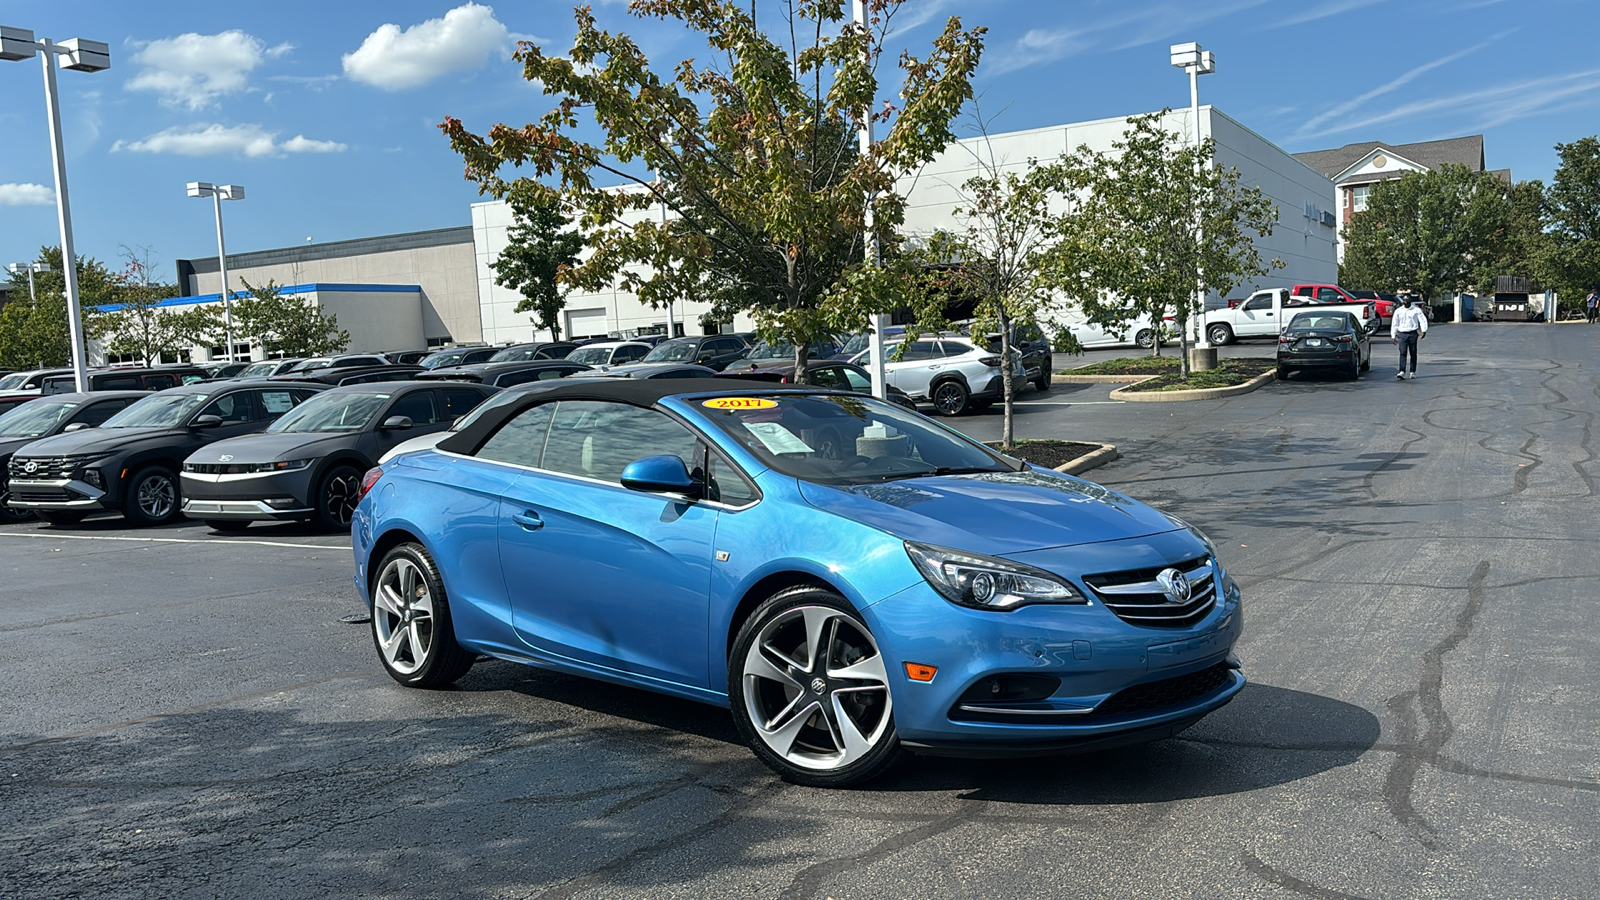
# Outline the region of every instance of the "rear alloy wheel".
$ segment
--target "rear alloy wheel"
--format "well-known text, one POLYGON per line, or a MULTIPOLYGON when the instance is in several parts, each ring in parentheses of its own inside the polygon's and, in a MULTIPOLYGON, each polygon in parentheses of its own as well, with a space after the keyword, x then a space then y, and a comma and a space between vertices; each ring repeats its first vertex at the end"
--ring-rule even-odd
POLYGON ((1149 349, 1153 347, 1155 343, 1156 337, 1154 330, 1150 329, 1143 329, 1136 333, 1135 338, 1135 342, 1138 347, 1145 349, 1149 349))
POLYGON ((383 558, 372 591, 372 633, 383 667, 393 679, 404 685, 423 688, 445 687, 465 675, 475 660, 475 655, 464 651, 455 639, 444 588, 432 559, 424 547, 415 543, 402 543, 383 558))
POLYGON ((250 524, 249 520, 203 520, 205 525, 212 530, 220 532, 240 532, 245 530, 250 524))
POLYGON ((180 512, 180 496, 178 480, 172 471, 160 465, 151 465, 138 470, 127 482, 123 511, 125 518, 137 526, 152 526, 163 525, 176 519, 180 512))
POLYGON ((901 752, 893 721, 888 666, 869 630, 846 600, 833 592, 819 587, 803 586, 783 590, 762 604, 740 629, 730 656, 729 694, 736 725, 757 756, 787 781, 817 787, 837 787, 860 783, 881 773, 897 760, 901 752))
POLYGON ((52 526, 59 527, 67 527, 79 524, 86 517, 86 513, 74 511, 35 511, 34 513, 39 519, 52 526))
POLYGON ((1042 392, 1047 391, 1051 388, 1053 381, 1050 369, 1050 365, 1044 365, 1042 369, 1040 377, 1034 381, 1034 385, 1038 391, 1042 392))
POLYGON ((1213 325, 1208 328, 1207 333, 1208 339, 1211 344, 1218 346, 1224 346, 1232 342, 1233 338, 1233 333, 1228 325, 1219 323, 1213 325))
POLYGON ((1289 369, 1281 364, 1276 367, 1275 376, 1278 381, 1286 381, 1289 376, 1289 369))
POLYGON ((354 468, 340 465, 333 468, 323 478, 317 493, 316 510, 317 524, 327 530, 347 530, 350 526, 354 510, 360 499, 360 489, 361 473, 354 468))
POLYGON ((966 411, 969 405, 970 392, 962 382, 951 379, 940 383, 933 388, 931 399, 936 411, 942 416, 957 416, 966 411))

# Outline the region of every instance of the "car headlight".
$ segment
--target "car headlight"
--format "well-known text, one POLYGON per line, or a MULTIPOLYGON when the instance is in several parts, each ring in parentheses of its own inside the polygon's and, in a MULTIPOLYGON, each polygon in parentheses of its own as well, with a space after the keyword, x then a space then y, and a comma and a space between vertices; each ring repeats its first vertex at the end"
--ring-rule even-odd
POLYGON ((931 586, 945 598, 956 604, 972 608, 1004 611, 1032 604, 1088 604, 1087 599, 1066 581, 1048 572, 1002 559, 907 541, 904 545, 909 556, 931 586))

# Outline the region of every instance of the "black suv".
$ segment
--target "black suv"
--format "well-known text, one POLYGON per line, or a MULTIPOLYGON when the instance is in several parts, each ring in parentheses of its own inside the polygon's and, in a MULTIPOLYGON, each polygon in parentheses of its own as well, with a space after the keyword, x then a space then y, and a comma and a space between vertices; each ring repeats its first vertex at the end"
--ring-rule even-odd
MULTIPOLYGON (((1025 372, 1025 379, 1033 383, 1039 391, 1049 390, 1052 382, 1053 366, 1053 353, 1050 342, 1040 328, 1031 324, 1021 325, 1013 324, 1012 329, 1012 348, 1021 355, 1025 372)), ((986 334, 984 347, 992 352, 999 352, 1001 343, 999 332, 986 334)))
POLYGON ((9 486, 6 468, 14 451, 40 439, 72 430, 96 427, 132 403, 150 395, 145 391, 105 391, 93 393, 67 393, 32 399, 26 409, 10 411, 0 416, 0 522, 18 522, 33 519, 32 511, 12 509, 9 505, 9 486))
POLYGON ((326 387, 318 384, 257 382, 206 382, 173 388, 135 402, 98 426, 49 437, 25 445, 14 454, 8 467, 12 507, 33 511, 51 525, 70 525, 99 510, 121 511, 132 525, 159 525, 179 518, 182 501, 179 474, 183 460, 198 448, 222 439, 264 430, 273 420, 326 387))
POLYGON ((431 381, 443 380, 478 383, 495 387, 504 388, 536 381, 556 379, 591 370, 587 365, 559 360, 541 360, 523 362, 491 363, 441 368, 420 372, 415 375, 416 380, 431 381))
MULTIPOLYGON (((156 391, 208 380, 206 372, 198 367, 185 365, 147 368, 114 368, 93 371, 86 373, 89 391, 133 390, 156 391)), ((47 395, 71 393, 76 391, 75 376, 71 374, 46 377, 41 384, 41 393, 47 395)))
POLYGON ((704 366, 720 371, 736 360, 741 358, 749 351, 749 344, 742 338, 732 335, 713 335, 697 337, 681 337, 661 342, 638 362, 628 365, 655 363, 690 363, 704 366))

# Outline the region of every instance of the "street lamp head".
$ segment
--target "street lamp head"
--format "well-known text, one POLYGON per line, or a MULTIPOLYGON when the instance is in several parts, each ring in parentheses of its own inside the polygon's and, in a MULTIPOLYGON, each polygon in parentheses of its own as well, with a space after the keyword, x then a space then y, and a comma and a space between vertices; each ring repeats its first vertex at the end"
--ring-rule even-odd
POLYGON ((106 43, 78 38, 62 41, 60 46, 65 50, 62 66, 67 69, 85 72, 96 72, 105 70, 110 67, 109 47, 106 43))
POLYGON ((1200 55, 1198 66, 1198 74, 1202 75, 1215 73, 1215 60, 1214 53, 1210 51, 1203 51, 1200 55))
POLYGON ((211 196, 215 189, 214 185, 204 182, 191 182, 187 184, 187 195, 190 197, 207 197, 211 196))
POLYGON ((37 52, 38 45, 31 30, 0 25, 0 60, 16 61, 34 58, 37 52))
POLYGON ((217 186, 216 191, 223 199, 234 200, 242 200, 245 196, 245 189, 239 185, 230 184, 217 186))
POLYGON ((1200 45, 1194 41, 1180 44, 1171 45, 1170 51, 1172 67, 1187 68, 1198 64, 1201 53, 1200 45))

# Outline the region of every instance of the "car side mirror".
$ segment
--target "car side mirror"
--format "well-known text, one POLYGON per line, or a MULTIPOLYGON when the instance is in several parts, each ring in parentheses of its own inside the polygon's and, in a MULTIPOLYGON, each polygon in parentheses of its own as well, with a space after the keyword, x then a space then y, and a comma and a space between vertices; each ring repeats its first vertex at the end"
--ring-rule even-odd
POLYGON ((63 430, 63 433, 67 433, 74 432, 91 427, 88 423, 82 422, 76 422, 67 425, 63 430))
POLYGON ((699 495, 701 487, 690 474, 682 459, 674 455, 661 455, 643 458, 628 464, 621 474, 620 482, 627 489, 651 493, 677 493, 695 497, 699 495))
POLYGON ((384 430, 408 430, 414 427, 414 422, 410 417, 401 415, 391 416, 384 420, 380 427, 384 430))
POLYGON ((205 429, 218 427, 223 424, 223 420, 218 415, 201 415, 194 419, 191 424, 191 428, 205 429))

